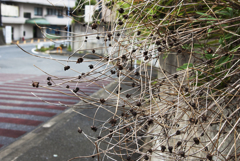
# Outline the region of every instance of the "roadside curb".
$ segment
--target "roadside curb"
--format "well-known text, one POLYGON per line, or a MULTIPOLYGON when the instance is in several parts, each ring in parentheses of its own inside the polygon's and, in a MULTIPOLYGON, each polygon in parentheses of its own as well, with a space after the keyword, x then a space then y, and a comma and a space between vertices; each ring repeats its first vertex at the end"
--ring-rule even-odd
MULTIPOLYGON (((38 146, 39 142, 40 144, 48 134, 57 129, 62 127, 61 125, 74 116, 79 114, 75 113, 71 108, 56 116, 47 122, 41 125, 32 131, 23 136, 18 140, 9 145, 0 151, 0 160, 3 161, 13 161, 17 159, 19 157, 23 155, 30 149, 34 147, 38 146)), ((106 89, 111 90, 116 86, 117 82, 114 81, 105 87, 105 89, 101 89, 91 95, 91 97, 100 98, 105 97, 109 94, 104 90, 106 89)), ((83 105, 84 103, 85 102, 81 101, 80 102, 75 105, 83 105)))

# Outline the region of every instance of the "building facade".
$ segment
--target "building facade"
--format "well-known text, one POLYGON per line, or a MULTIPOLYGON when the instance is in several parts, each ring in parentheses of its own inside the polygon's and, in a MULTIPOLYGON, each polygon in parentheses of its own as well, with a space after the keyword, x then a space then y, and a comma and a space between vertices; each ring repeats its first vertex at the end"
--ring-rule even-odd
POLYGON ((44 37, 44 33, 47 33, 47 38, 52 38, 55 36, 66 36, 66 32, 64 32, 65 28, 71 23, 71 18, 68 17, 68 7, 71 8, 75 6, 75 0, 66 0, 62 1, 56 0, 48 0, 50 1, 44 0, 2 0, 1 9, 3 29, 7 27, 11 29, 11 41, 18 40, 28 39, 35 38, 40 38, 44 37))

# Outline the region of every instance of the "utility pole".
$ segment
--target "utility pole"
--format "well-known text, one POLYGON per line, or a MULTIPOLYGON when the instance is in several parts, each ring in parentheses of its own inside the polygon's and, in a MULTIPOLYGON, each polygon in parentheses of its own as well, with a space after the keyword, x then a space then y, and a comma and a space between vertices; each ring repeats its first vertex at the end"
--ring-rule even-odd
POLYGON ((1 7, 1 0, 0 1, 0 27, 4 26, 2 24, 2 20, 1 7))
POLYGON ((69 16, 70 10, 69 0, 68 1, 68 17, 67 30, 67 35, 68 47, 70 45, 69 36, 69 25, 70 27, 69 22, 69 18, 70 20, 69 16))

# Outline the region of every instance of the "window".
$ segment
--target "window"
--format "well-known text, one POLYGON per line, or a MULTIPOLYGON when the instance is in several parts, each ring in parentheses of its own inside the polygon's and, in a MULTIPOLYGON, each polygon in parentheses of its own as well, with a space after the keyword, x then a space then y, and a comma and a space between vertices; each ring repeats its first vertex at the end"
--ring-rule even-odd
POLYGON ((24 14, 24 18, 31 18, 31 13, 29 13, 25 12, 24 14))
POLYGON ((56 15, 56 9, 47 8, 47 15, 56 15))
POLYGON ((63 11, 59 9, 58 12, 57 16, 59 17, 63 17, 63 11))
POLYGON ((42 16, 42 8, 38 7, 35 7, 34 10, 34 15, 37 16, 42 16))

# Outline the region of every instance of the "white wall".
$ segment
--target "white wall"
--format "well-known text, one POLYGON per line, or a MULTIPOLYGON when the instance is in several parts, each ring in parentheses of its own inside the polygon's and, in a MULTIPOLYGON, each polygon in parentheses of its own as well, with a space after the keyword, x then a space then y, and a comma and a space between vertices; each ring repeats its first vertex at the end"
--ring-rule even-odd
POLYGON ((25 24, 24 26, 24 30, 26 34, 25 35, 25 39, 28 39, 33 38, 33 26, 35 25, 25 24))

